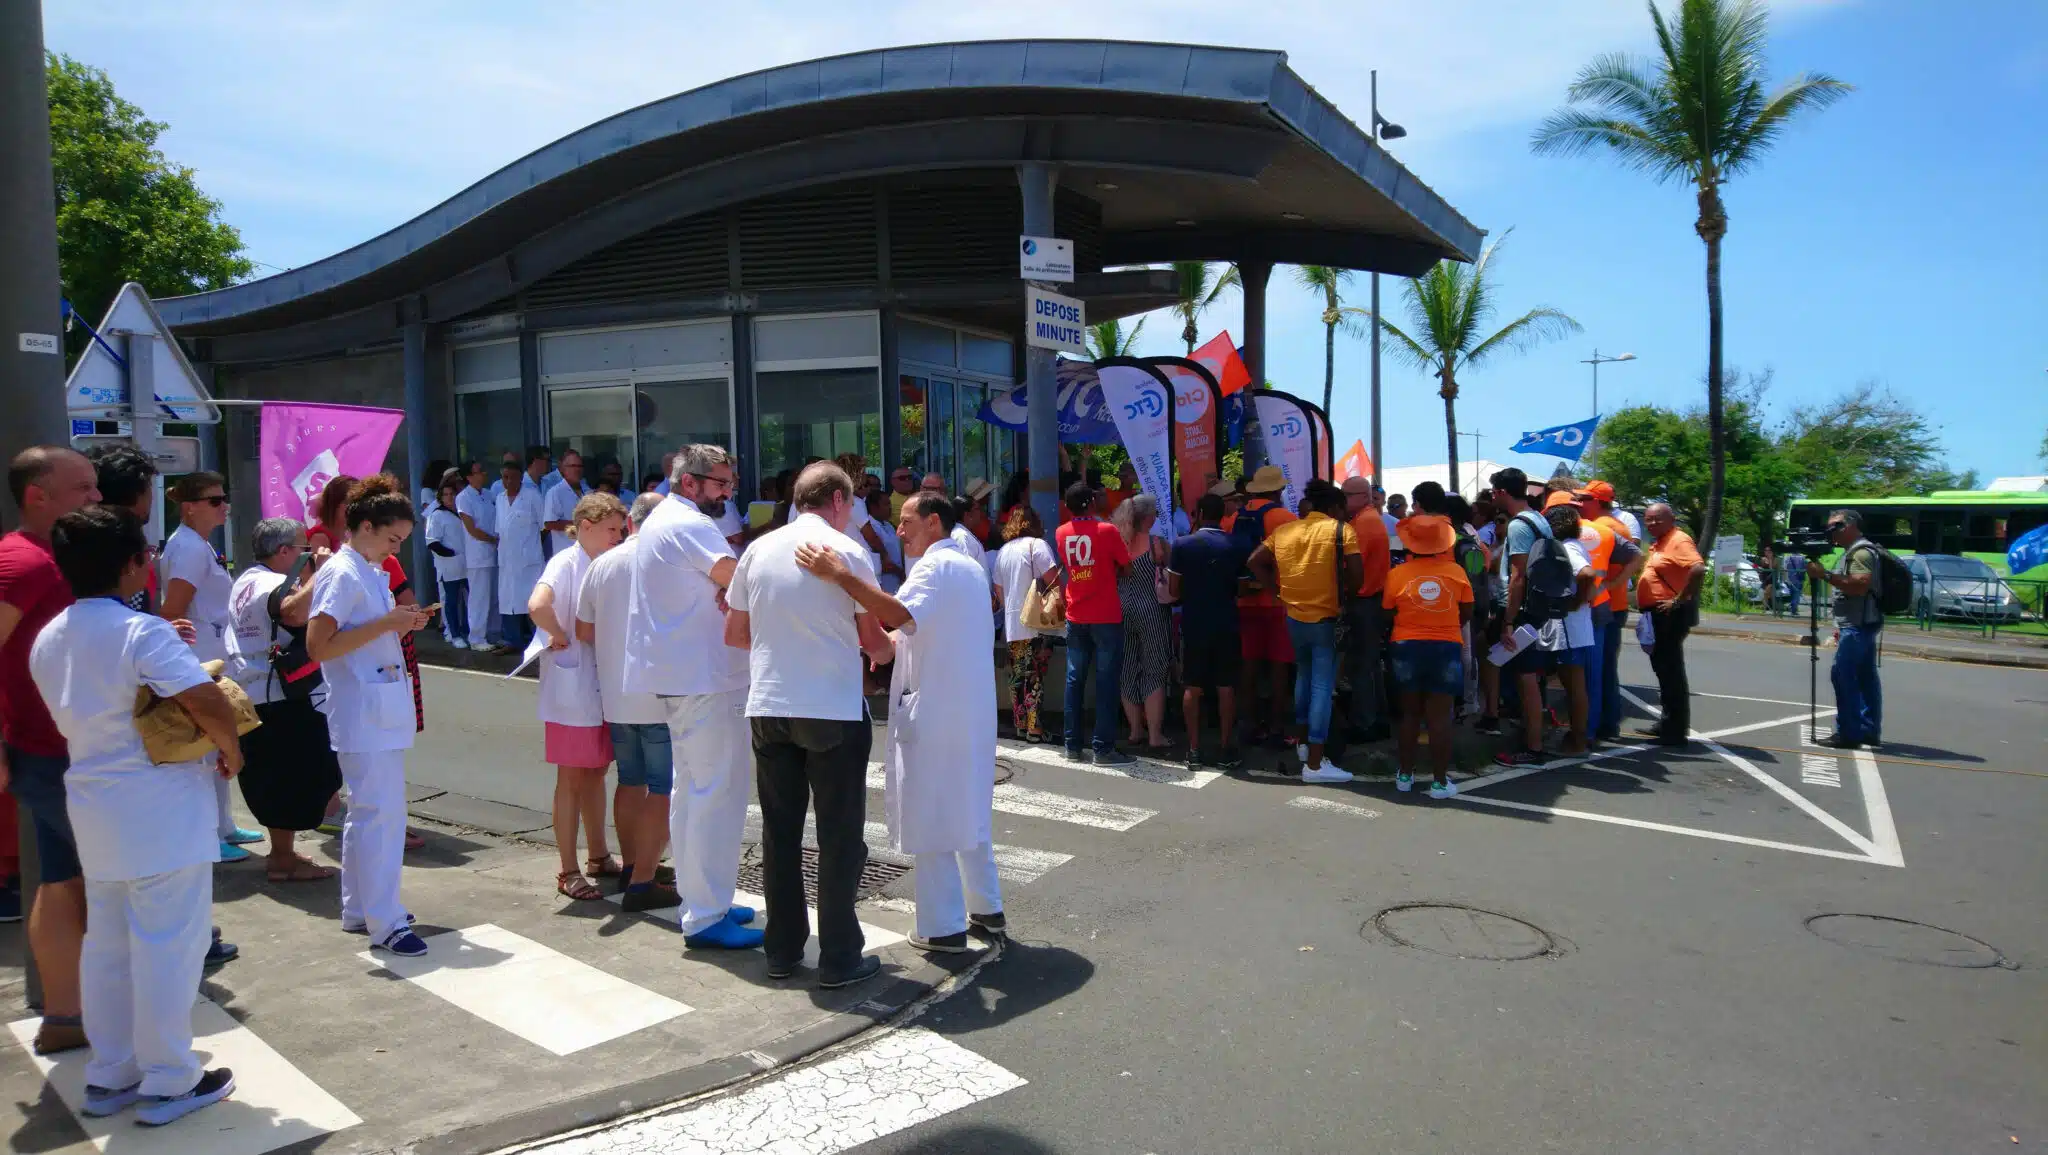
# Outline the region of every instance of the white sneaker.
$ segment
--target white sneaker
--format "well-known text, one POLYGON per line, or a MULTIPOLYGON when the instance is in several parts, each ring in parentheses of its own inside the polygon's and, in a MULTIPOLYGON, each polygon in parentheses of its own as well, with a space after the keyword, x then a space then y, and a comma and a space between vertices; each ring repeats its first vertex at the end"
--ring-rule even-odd
POLYGON ((1443 783, 1432 783, 1428 792, 1430 798, 1434 800, 1445 800, 1456 796, 1458 791, 1455 783, 1447 781, 1443 783))
POLYGON ((1306 768, 1308 760, 1308 745, 1305 743, 1299 743, 1295 746, 1298 761, 1306 768))
POLYGON ((1354 780, 1354 775, 1340 768, 1326 764, 1318 769, 1303 768, 1300 773, 1300 781, 1309 784, 1334 784, 1347 783, 1354 780))
POLYGON ((449 639, 452 647, 459 650, 465 650, 469 648, 465 639, 459 638, 449 639))

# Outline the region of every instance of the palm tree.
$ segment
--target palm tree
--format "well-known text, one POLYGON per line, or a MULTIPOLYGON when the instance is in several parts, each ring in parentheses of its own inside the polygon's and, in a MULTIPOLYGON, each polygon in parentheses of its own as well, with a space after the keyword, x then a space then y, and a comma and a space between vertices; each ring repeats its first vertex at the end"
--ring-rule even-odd
POLYGON ((1696 190, 1696 232, 1705 244, 1709 322, 1708 399, 1710 482, 1701 541, 1712 541, 1719 528, 1726 470, 1721 245, 1729 224, 1719 189, 1729 178, 1756 165, 1797 113, 1830 105, 1852 90, 1850 85, 1823 74, 1800 74, 1768 94, 1764 83, 1768 12, 1754 0, 1679 0, 1674 24, 1651 1, 1649 8, 1660 57, 1643 63, 1618 53, 1604 54, 1585 67, 1567 91, 1570 105, 1555 112, 1535 131, 1531 145, 1537 154, 1582 155, 1605 147, 1626 165, 1665 181, 1686 181, 1696 190))
POLYGON ((1201 314, 1216 303, 1226 289, 1240 286, 1239 272, 1235 264, 1224 265, 1221 275, 1214 274, 1215 265, 1205 261, 1176 261, 1172 266, 1176 276, 1179 299, 1170 309, 1183 320, 1182 336, 1188 355, 1192 354, 1198 343, 1198 320, 1201 314))
POLYGON ((1351 332, 1356 330, 1356 318, 1342 309, 1340 290, 1350 279, 1352 271, 1329 266, 1304 265, 1295 267, 1296 280, 1302 288, 1322 294, 1325 305, 1322 320, 1326 328, 1326 359, 1322 410, 1327 415, 1331 407, 1334 376, 1334 348, 1337 331, 1341 326, 1351 332))
MULTIPOLYGON (((1539 343, 1579 331, 1581 326, 1569 316, 1553 308, 1534 308, 1482 340, 1478 334, 1493 312, 1493 283, 1488 276, 1490 263, 1501 242, 1514 230, 1510 229, 1484 249, 1478 260, 1469 266, 1445 260, 1405 285, 1406 311, 1415 336, 1382 318, 1392 355, 1432 374, 1440 381, 1439 395, 1444 401, 1449 457, 1449 490, 1458 491, 1458 440, 1455 413, 1459 372, 1477 367, 1503 351, 1523 351, 1539 343)), ((1349 310, 1370 317, 1368 310, 1349 310)))
POLYGON ((1085 336, 1085 344, 1090 354, 1095 360, 1134 355, 1137 341, 1146 320, 1141 317, 1127 333, 1123 331, 1120 319, 1110 319, 1090 325, 1085 336))

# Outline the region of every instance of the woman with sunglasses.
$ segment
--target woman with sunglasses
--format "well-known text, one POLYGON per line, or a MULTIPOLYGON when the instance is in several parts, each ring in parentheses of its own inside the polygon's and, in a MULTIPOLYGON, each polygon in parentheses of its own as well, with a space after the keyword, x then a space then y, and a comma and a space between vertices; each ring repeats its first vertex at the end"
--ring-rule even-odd
MULTIPOLYGON (((233 579, 209 537, 226 522, 228 500, 221 474, 203 471, 184 475, 171 484, 168 494, 178 507, 180 524, 164 544, 159 563, 161 599, 157 615, 168 620, 189 620, 197 634, 192 647, 201 663, 228 658, 226 635, 231 626, 229 600, 233 579)), ((216 777, 213 783, 216 795, 221 862, 237 862, 251 857, 242 845, 263 840, 262 831, 239 828, 234 822, 228 780, 216 777)))

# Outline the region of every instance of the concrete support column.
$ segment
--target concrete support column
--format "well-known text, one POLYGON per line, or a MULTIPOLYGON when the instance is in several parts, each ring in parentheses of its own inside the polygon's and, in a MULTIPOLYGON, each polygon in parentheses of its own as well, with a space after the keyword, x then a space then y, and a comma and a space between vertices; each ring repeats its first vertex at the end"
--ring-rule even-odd
POLYGON ((736 313, 730 318, 734 403, 733 416, 735 437, 732 447, 740 462, 738 481, 741 487, 742 508, 758 494, 760 482, 763 478, 754 365, 751 314, 736 313))
POLYGON ((1267 382, 1266 365, 1267 327, 1266 309, 1267 287, 1272 268, 1271 261, 1239 262, 1244 318, 1244 358, 1254 388, 1263 388, 1267 382))
MULTIPOLYGON (((59 274, 41 6, 34 3, 0 4, 0 255, 0 375, 0 400, 8 417, 0 423, 0 462, 35 444, 68 444, 68 419, 65 411, 59 274), (42 343, 22 335, 53 337, 58 347, 46 352, 42 343)), ((19 520, 10 496, 0 491, 0 528, 13 529, 19 520)))
MULTIPOLYGON (((522 404, 523 430, 527 445, 544 444, 543 398, 540 380, 540 368, 538 360, 538 335, 535 331, 522 328, 518 334, 519 350, 520 388, 522 404)), ((495 468, 495 463, 490 463, 489 468, 495 468)))
MULTIPOLYGON (((1028 452, 1031 503, 1049 532, 1058 522, 1059 453, 1056 387, 1056 354, 1052 349, 1025 348, 1028 452)), ((1042 162, 1027 162, 1017 167, 1022 199, 1022 231, 1028 235, 1055 236, 1054 212, 1057 166, 1042 162)))
MULTIPOLYGON (((414 321, 404 325, 402 358, 407 494, 415 494, 423 485, 436 486, 439 479, 423 481, 422 474, 430 457, 430 425, 428 375, 428 335, 425 323, 414 321)), ((436 600, 432 561, 427 549, 425 530, 426 509, 420 509, 412 537, 412 577, 416 595, 421 605, 432 605, 436 600)))

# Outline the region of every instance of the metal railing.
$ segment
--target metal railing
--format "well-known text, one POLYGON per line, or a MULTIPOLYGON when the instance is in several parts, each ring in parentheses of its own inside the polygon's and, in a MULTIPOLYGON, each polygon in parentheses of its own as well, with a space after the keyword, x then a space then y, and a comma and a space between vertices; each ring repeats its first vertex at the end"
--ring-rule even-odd
MULTIPOLYGON (((2048 578, 1994 576, 1988 577, 1935 577, 1917 582, 1910 609, 1889 619, 1892 623, 1914 625, 1925 631, 1971 631, 1990 638, 2003 633, 2020 636, 2048 637, 2048 614, 2044 614, 2044 600, 2048 600, 2048 578)), ((1702 592, 1702 608, 1741 615, 1751 614, 1786 619, 1807 617, 1810 589, 1805 581, 1779 573, 1775 582, 1764 582, 1760 573, 1745 572, 1739 577, 1717 574, 1702 592)), ((1822 621, 1828 620, 1832 592, 1823 588, 1822 621)))

